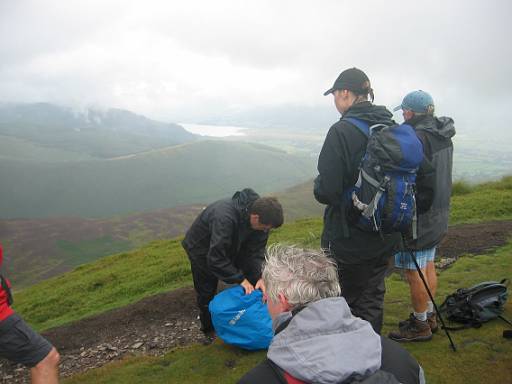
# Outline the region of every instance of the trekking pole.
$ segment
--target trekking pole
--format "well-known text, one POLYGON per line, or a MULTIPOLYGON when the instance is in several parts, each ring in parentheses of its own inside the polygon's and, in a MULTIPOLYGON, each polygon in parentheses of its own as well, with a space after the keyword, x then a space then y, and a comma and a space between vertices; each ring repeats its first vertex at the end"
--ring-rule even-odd
POLYGON ((430 290, 422 272, 420 268, 415 255, 415 251, 409 250, 411 251, 408 251, 411 255, 416 268, 423 283, 425 287, 430 299, 432 302, 436 312, 437 317, 438 316, 444 330, 450 342, 452 350, 455 352, 457 351, 456 347, 450 335, 448 330, 445 325, 444 321, 430 290))

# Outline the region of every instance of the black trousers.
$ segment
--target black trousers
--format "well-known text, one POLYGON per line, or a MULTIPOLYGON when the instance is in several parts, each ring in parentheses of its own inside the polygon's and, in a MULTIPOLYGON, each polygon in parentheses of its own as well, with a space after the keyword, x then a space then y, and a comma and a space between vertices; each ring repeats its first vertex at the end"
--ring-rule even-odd
POLYGON ((364 319, 371 323, 374 330, 380 335, 383 322, 383 311, 385 290, 385 283, 384 281, 388 267, 391 254, 386 253, 374 259, 369 260, 365 260, 364 264, 348 264, 337 258, 339 278, 342 288, 342 295, 346 300, 351 310, 353 315, 364 319))
POLYGON ((194 286, 196 293, 197 307, 198 305, 202 332, 207 333, 214 331, 214 330, 208 306, 210 302, 217 292, 218 280, 208 269, 206 263, 197 262, 197 261, 190 260, 194 286))

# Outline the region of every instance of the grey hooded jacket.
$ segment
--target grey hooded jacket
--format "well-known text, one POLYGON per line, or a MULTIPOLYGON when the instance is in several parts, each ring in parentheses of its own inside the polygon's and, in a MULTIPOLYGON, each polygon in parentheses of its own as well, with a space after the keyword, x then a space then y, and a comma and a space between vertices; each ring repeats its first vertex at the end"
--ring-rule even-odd
MULTIPOLYGON (((434 194, 432 204, 429 210, 423 213, 418 216, 418 238, 414 241, 408 241, 408 247, 412 249, 420 250, 432 248, 439 244, 447 232, 452 184, 453 144, 451 139, 455 134, 455 129, 453 120, 448 117, 423 116, 417 120, 408 121, 414 128, 423 145, 424 154, 428 159, 435 170, 434 194)), ((418 193, 420 200, 422 192, 419 188, 418 193)))
POLYGON ((344 297, 335 297, 320 300, 309 304, 293 316, 289 311, 278 317, 274 325, 278 330, 284 326, 274 337, 267 353, 268 360, 243 377, 239 383, 264 383, 268 384, 286 382, 275 378, 280 376, 276 371, 281 370, 306 383, 332 384, 337 383, 349 383, 362 381, 366 383, 409 383, 413 384, 424 383, 423 371, 414 359, 401 346, 375 333, 369 323, 352 315, 344 297))
POLYGON ((379 335, 375 333, 369 323, 352 315, 344 298, 337 297, 320 300, 310 304, 296 315, 284 330, 275 336, 269 348, 267 357, 277 365, 296 378, 311 383, 339 383, 349 378, 368 376, 380 369, 382 348, 379 335))

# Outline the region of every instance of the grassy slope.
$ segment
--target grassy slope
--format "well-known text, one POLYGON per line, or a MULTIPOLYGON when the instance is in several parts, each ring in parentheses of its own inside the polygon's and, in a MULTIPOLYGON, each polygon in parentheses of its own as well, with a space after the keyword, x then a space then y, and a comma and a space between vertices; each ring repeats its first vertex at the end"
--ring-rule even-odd
POLYGON ((452 199, 451 224, 474 222, 483 222, 498 219, 512 219, 512 176, 506 176, 501 181, 486 183, 474 186, 463 183, 456 183, 454 191, 460 191, 452 199))
POLYGON ((35 285, 17 293, 15 307, 28 321, 38 329, 42 329, 64 324, 97 313, 134 302, 142 298, 159 292, 166 291, 191 284, 190 270, 186 257, 178 240, 171 241, 158 241, 150 244, 134 252, 117 254, 77 268, 73 271, 35 285))
MULTIPOLYGON (((506 383, 512 376, 512 345, 509 340, 502 338, 502 331, 508 327, 502 320, 496 320, 478 329, 470 329, 451 333, 453 339, 458 348, 458 352, 454 354, 449 347, 448 338, 442 333, 435 337, 432 343, 416 343, 406 345, 407 349, 417 358, 425 369, 429 382, 438 383, 482 383, 492 372, 493 382, 506 383)), ((440 274, 437 298, 441 298, 461 287, 467 287, 483 281, 500 280, 505 277, 512 278, 512 242, 492 254, 467 257, 461 259, 452 267, 440 274)), ((393 327, 410 309, 406 286, 405 282, 401 280, 399 275, 393 275, 387 282, 388 293, 386 297, 386 306, 384 332, 390 331, 393 327)), ((508 300, 505 316, 512 319, 512 300, 508 300)))
MULTIPOLYGON (((135 251, 109 256, 92 263, 83 265, 68 273, 30 287, 16 294, 16 308, 36 328, 43 329, 67 323, 112 308, 119 307, 156 293, 191 284, 189 264, 178 240, 168 240, 154 242, 135 251)), ((512 218, 512 178, 510 177, 499 182, 491 183, 476 187, 467 193, 453 197, 452 222, 458 223, 512 218)), ((322 222, 320 218, 298 220, 272 232, 270 242, 290 242, 318 248, 322 222)))
MULTIPOLYGON (((451 219, 451 224, 489 221, 495 218, 504 219, 512 219, 512 176, 506 176, 500 181, 487 183, 476 185, 463 181, 455 182, 453 186, 453 193, 451 219)), ((276 194, 285 209, 285 215, 288 220, 293 220, 306 217, 318 217, 322 215, 324 206, 316 202, 313 197, 313 181, 312 179, 292 187, 282 192, 276 194)))
POLYGON ((89 219, 73 218, 0 220, 0 243, 4 245, 7 262, 4 266, 4 271, 18 290, 71 270, 79 265, 97 260, 102 257, 135 249, 151 241, 181 235, 203 207, 199 206, 185 206, 106 219, 89 219))
MULTIPOLYGON (((265 357, 265 352, 248 353, 226 345, 217 340, 213 345, 207 346, 198 345, 174 349, 161 358, 145 357, 132 357, 66 380, 67 384, 92 383, 100 384, 121 383, 235 383, 241 376, 265 357)), ((512 362, 512 346, 509 340, 501 338, 501 333, 505 326, 501 320, 495 320, 478 329, 470 329, 452 333, 452 337, 458 348, 458 353, 453 353, 449 346, 447 337, 442 333, 437 334, 430 343, 405 344, 406 348, 416 357, 425 370, 428 383, 480 384, 492 374, 492 381, 499 383, 510 382, 512 362)), ((475 256, 463 258, 454 266, 440 275, 439 284, 439 297, 445 296, 456 288, 487 280, 497 280, 512 273, 512 243, 491 255, 475 256)), ((385 303, 385 322, 383 332, 386 333, 394 327, 398 320, 403 318, 409 311, 408 289, 406 283, 397 274, 387 280, 387 293, 385 303)), ((508 301, 505 316, 512 318, 512 301, 508 301)))
POLYGON ((43 159, 48 162, 69 161, 75 161, 92 160, 94 157, 88 154, 75 152, 63 149, 46 146, 22 139, 8 136, 0 135, 0 159, 14 159, 26 161, 39 161, 43 159))
MULTIPOLYGON (((134 249, 150 241, 181 234, 197 214, 195 209, 186 206, 171 209, 147 212, 110 219, 64 219, 12 220, 0 221, 0 241, 8 251, 9 262, 5 271, 18 289, 28 286, 70 270, 81 264, 91 262, 101 257, 134 249)), ((505 218, 510 211, 510 193, 502 191, 511 185, 511 177, 497 184, 483 186, 474 186, 464 182, 455 183, 454 192, 457 196, 454 200, 455 207, 452 222, 468 221, 468 218, 489 219, 497 215, 496 211, 503 210, 501 214, 505 218), (475 212, 474 204, 466 202, 480 200, 475 206, 485 208, 482 213, 475 212), (471 196, 462 196, 471 192, 471 196), (489 211, 489 206, 495 207, 489 211)), ((321 217, 323 206, 312 198, 313 181, 310 180, 276 194, 284 206, 286 222, 306 217, 321 217)))
MULTIPOLYGON (((135 251, 106 257, 93 263, 83 265, 68 273, 42 282, 16 293, 15 309, 19 312, 36 328, 41 330, 71 322, 113 308, 120 307, 151 295, 191 284, 190 267, 179 240, 154 241, 135 251)), ((298 243, 313 247, 318 245, 321 221, 317 219, 307 219, 293 223, 273 232, 270 242, 283 241, 298 243)))
POLYGON ((282 204, 284 210, 286 222, 308 217, 321 217, 322 215, 324 206, 316 201, 313 197, 313 179, 312 179, 292 187, 276 194, 276 196, 282 204))
MULTIPOLYGON (((156 293, 191 284, 189 266, 178 240, 154 242, 136 251, 107 257, 94 263, 82 266, 71 272, 29 288, 16 294, 16 308, 35 328, 42 329, 67 323, 112 308, 119 307, 156 293)), ((189 378, 184 382, 218 382, 219 377, 226 377, 221 382, 232 382, 261 358, 263 354, 248 354, 217 344, 208 347, 194 346, 169 353, 164 359, 140 358, 125 361, 77 378, 70 382, 139 382, 135 378, 145 377, 144 382, 180 382, 179 375, 184 375, 189 378), (226 368, 225 360, 234 360, 238 365, 234 368, 226 368), (118 381, 118 376, 126 379, 118 381)), ((492 370, 497 378, 507 373, 506 368, 512 361, 510 345, 500 339, 498 333, 504 327, 497 322, 478 331, 468 330, 455 336, 462 353, 453 356, 449 351, 445 337, 439 335, 433 343, 407 346, 424 365, 431 378, 439 377, 438 369, 447 377, 454 377, 453 381, 439 379, 432 382, 481 382, 483 370, 492 370), (486 364, 474 363, 487 360, 486 364)), ((465 194, 453 197, 452 223, 470 222, 511 218, 512 209, 511 178, 499 182, 476 187, 465 194)), ((491 256, 480 256, 464 259, 440 276, 439 298, 455 288, 488 279, 499 279, 512 274, 511 244, 491 256)), ((287 225, 272 233, 271 242, 279 241, 317 247, 322 224, 319 218, 301 220, 287 225)), ((406 284, 395 277, 387 281, 389 292, 386 298, 386 318, 385 331, 389 330, 394 322, 408 312, 408 296, 406 284)), ((512 309, 510 301, 506 313, 512 318, 512 309)))

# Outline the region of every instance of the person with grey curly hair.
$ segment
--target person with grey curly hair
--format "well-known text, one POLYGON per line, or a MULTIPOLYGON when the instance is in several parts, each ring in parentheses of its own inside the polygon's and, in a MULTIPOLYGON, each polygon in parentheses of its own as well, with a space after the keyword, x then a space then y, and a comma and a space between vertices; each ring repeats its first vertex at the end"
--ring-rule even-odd
POLYGON ((275 335, 270 345, 266 360, 242 377, 239 383, 244 384, 263 383, 267 384, 280 383, 348 383, 352 382, 373 383, 424 383, 423 371, 414 358, 397 343, 378 335, 366 320, 353 316, 345 299, 341 295, 336 262, 323 252, 278 244, 270 247, 267 251, 262 277, 266 287, 265 297, 268 309, 273 321, 275 335))
POLYGON ((303 250, 293 247, 285 247, 274 245, 268 249, 266 259, 266 266, 263 271, 262 278, 266 282, 267 296, 269 300, 269 311, 271 303, 279 303, 281 298, 286 298, 288 305, 292 308, 303 306, 311 302, 330 297, 340 296, 341 290, 338 280, 336 263, 321 252, 310 250, 303 250))

